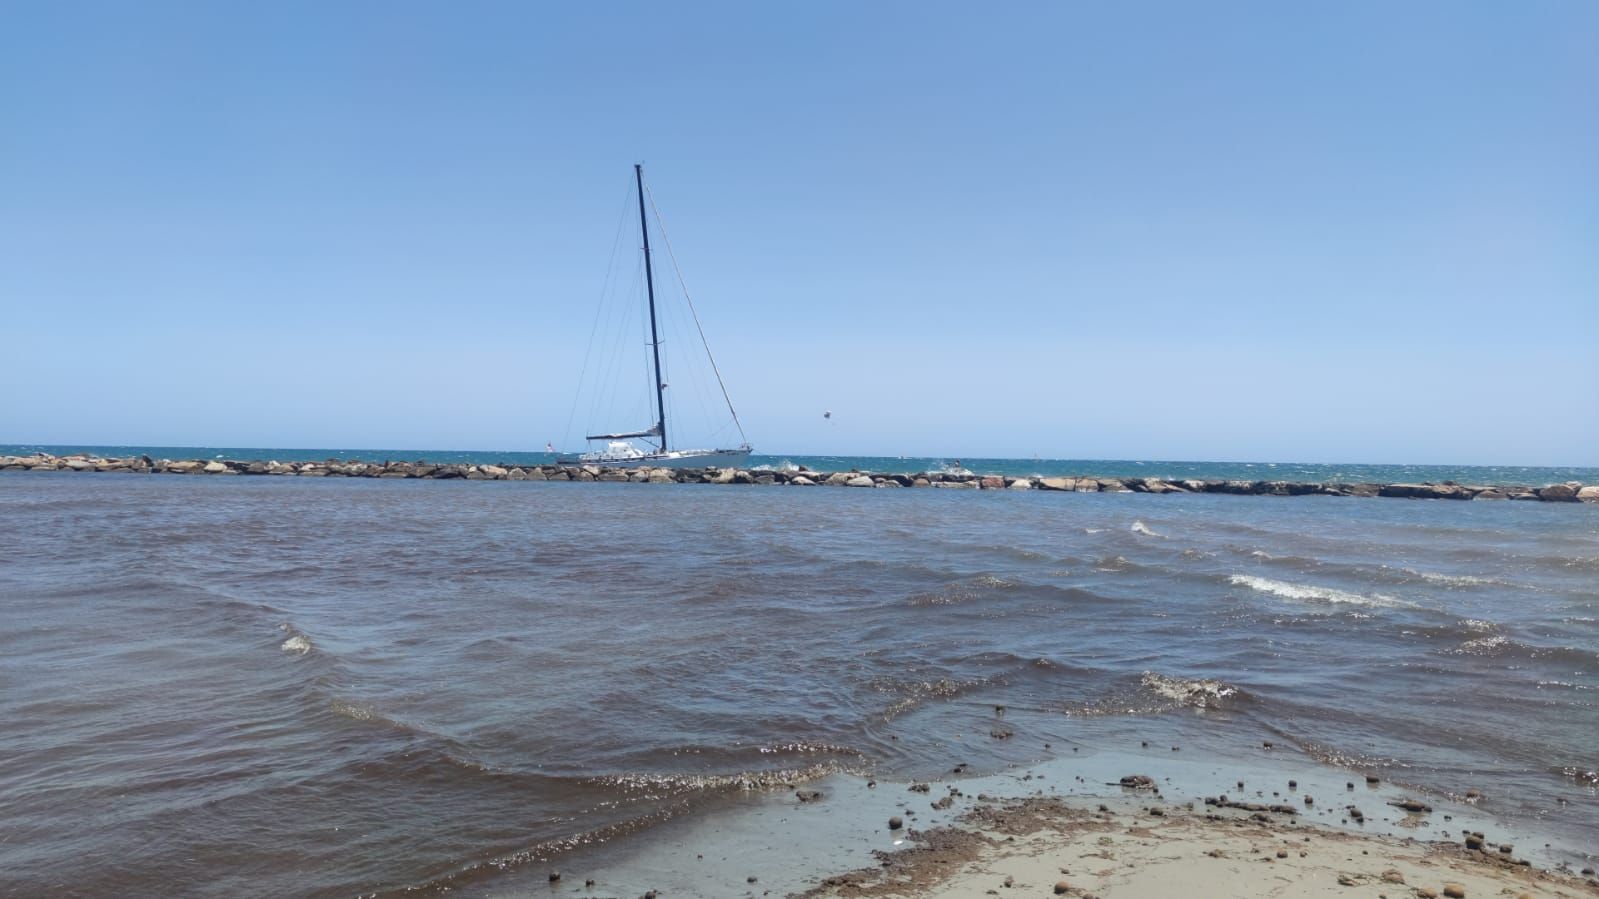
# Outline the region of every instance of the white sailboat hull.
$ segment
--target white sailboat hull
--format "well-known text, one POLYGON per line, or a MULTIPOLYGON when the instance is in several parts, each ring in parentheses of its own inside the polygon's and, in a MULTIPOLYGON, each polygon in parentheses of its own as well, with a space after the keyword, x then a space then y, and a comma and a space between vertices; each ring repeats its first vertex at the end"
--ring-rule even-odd
POLYGON ((663 453, 648 452, 635 455, 622 455, 609 452, 585 453, 574 459, 568 456, 558 457, 559 464, 575 464, 619 468, 682 468, 727 467, 742 463, 753 451, 748 448, 701 450, 673 450, 663 453))

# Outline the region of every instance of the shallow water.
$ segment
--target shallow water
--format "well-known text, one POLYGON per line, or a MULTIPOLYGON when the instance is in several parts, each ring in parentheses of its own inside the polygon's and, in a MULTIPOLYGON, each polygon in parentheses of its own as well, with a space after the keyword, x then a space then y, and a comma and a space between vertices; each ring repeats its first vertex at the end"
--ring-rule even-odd
POLYGON ((1185 759, 1236 758, 1265 741, 1439 797, 1482 790, 1481 811, 1582 852, 1599 845, 1599 508, 1567 504, 786 488, 0 473, 0 515, 7 524, 0 587, 0 892, 22 895, 345 895, 402 890, 492 892, 522 881, 536 864, 649 841, 715 814, 749 787, 856 770, 899 779, 942 775, 962 761, 981 774, 1148 741, 1181 745, 1185 759))

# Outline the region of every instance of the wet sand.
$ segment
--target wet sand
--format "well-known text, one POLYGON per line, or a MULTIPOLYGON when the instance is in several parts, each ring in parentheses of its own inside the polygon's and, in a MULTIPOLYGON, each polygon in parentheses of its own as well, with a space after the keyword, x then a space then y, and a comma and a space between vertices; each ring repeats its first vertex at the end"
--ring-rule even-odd
POLYGON ((800 895, 808 899, 864 897, 924 897, 928 899, 998 896, 1211 897, 1344 896, 1353 897, 1599 897, 1599 882, 1569 873, 1538 870, 1492 842, 1471 850, 1464 844, 1364 834, 1296 821, 1293 817, 1203 805, 1167 806, 1162 803, 1109 805, 1049 797, 979 802, 951 825, 912 835, 905 848, 879 853, 879 864, 830 877, 800 895))

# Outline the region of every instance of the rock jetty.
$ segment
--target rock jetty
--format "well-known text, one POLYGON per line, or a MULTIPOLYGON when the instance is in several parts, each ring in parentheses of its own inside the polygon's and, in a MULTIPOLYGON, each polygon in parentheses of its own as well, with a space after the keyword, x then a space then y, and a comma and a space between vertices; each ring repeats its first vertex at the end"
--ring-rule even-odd
POLYGON ((1495 500, 1599 503, 1599 486, 1570 482, 1540 487, 1444 483, 1394 484, 1091 477, 1021 477, 930 472, 911 474, 862 472, 709 468, 609 468, 594 466, 435 463, 395 461, 374 462, 332 459, 318 462, 290 462, 251 460, 157 460, 145 455, 115 458, 84 455, 56 456, 38 453, 26 456, 0 456, 0 471, 116 472, 128 473, 227 476, 232 475, 546 481, 813 486, 836 486, 856 488, 930 488, 984 490, 1026 490, 1089 493, 1213 493, 1238 495, 1387 497, 1416 499, 1495 500))

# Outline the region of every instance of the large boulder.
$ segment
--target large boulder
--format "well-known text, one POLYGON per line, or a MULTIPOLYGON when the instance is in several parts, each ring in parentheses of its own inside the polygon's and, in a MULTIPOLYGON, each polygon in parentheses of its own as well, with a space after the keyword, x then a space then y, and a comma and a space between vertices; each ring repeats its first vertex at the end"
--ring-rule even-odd
POLYGON ((1578 488, 1577 495, 1577 500, 1584 502, 1599 503, 1599 485, 1589 485, 1578 488))
POLYGON ((845 486, 856 487, 872 487, 876 485, 871 477, 866 475, 860 475, 848 478, 845 482, 845 486))
POLYGON ((179 473, 191 473, 202 469, 202 463, 195 460, 179 460, 181 461, 171 462, 165 467, 167 471, 179 473))
POLYGON ((802 475, 791 478, 788 482, 789 484, 797 486, 815 486, 816 482, 809 478, 802 475))
POLYGON ((826 478, 825 483, 830 486, 844 486, 855 476, 851 473, 843 472, 837 472, 830 475, 826 478))
POLYGON ((1380 487, 1379 496, 1390 497, 1431 499, 1471 499, 1473 491, 1451 484, 1390 484, 1380 487))
POLYGON ((1538 498, 1543 501, 1572 502, 1578 501, 1578 490, 1569 484, 1557 484, 1540 488, 1537 492, 1538 498))
POLYGON ((1029 478, 1019 477, 1008 480, 1007 489, 1020 490, 1029 490, 1034 489, 1033 481, 1029 478))
POLYGON ((998 476, 987 476, 980 479, 979 486, 984 489, 1002 489, 1006 487, 1006 482, 1005 478, 998 476))

